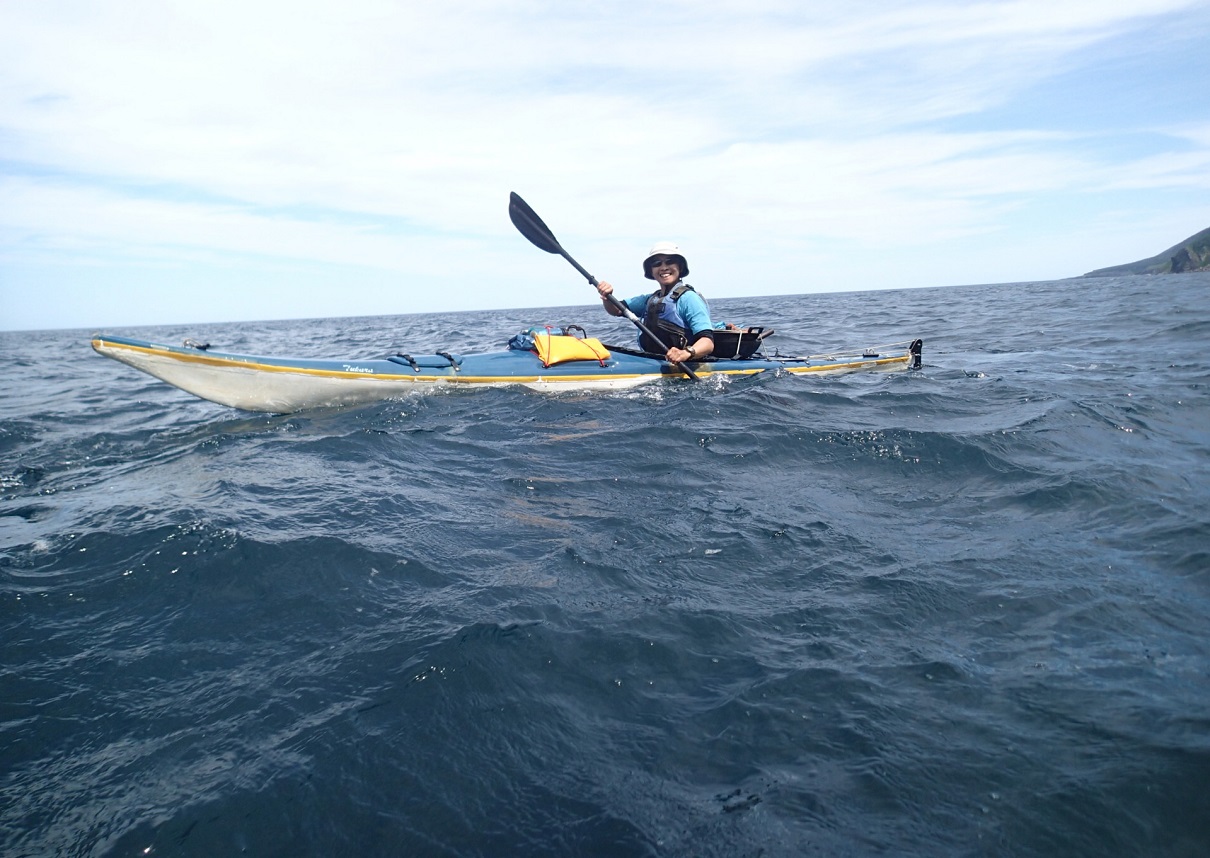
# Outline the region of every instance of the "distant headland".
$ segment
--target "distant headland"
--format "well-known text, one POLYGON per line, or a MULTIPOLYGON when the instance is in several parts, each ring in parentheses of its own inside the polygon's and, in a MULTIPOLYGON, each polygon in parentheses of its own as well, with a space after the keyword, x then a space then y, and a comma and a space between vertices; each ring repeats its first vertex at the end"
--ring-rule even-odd
POLYGON ((1194 235, 1153 257, 1131 263, 1109 267, 1088 272, 1084 277, 1100 277, 1130 274, 1147 274, 1180 273, 1210 270, 1210 227, 1194 235))

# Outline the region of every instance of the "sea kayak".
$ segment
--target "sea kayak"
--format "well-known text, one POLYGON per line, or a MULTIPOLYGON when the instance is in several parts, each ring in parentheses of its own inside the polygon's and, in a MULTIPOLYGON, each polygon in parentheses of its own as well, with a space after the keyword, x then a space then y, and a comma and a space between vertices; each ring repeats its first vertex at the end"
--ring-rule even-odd
MULTIPOLYGON (((622 389, 661 380, 688 378, 681 369, 656 355, 645 354, 623 346, 598 346, 582 356, 558 361, 537 349, 511 347, 505 351, 464 355, 445 352, 423 355, 398 354, 368 359, 326 359, 275 357, 226 353, 188 339, 180 347, 124 337, 96 335, 91 344, 98 353, 131 366, 194 395, 225 406, 256 412, 282 413, 379 401, 445 385, 480 386, 520 385, 541 391, 622 389)), ((761 336, 721 358, 710 357, 688 364, 700 380, 715 376, 749 376, 767 372, 795 375, 907 370, 921 366, 921 340, 868 349, 798 357, 768 356, 751 348, 764 342, 761 336)))

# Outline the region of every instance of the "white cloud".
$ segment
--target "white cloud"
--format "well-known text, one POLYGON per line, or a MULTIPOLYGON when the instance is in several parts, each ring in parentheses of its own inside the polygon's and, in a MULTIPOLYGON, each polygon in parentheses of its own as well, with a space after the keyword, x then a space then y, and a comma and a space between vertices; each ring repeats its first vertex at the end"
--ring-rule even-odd
MULTIPOLYGON (((1207 10, 1192 0, 1094 2, 862 3, 806 11, 793 2, 707 2, 619 3, 584 9, 563 3, 469 1, 422 5, 358 0, 340 3, 174 1, 113 4, 74 2, 17 3, 0 6, 0 162, 11 176, 0 187, 0 281, 6 258, 35 264, 39 254, 104 253, 111 260, 228 253, 377 268, 419 280, 442 276, 422 261, 454 252, 469 261, 475 281, 492 277, 490 265, 526 264, 497 249, 512 230, 503 213, 508 189, 558 212, 557 230, 617 270, 654 234, 726 249, 762 241, 789 254, 786 265, 829 266, 827 246, 878 239, 882 246, 935 247, 1017 229, 1013 212, 1091 193, 1205 189, 1209 147, 1204 105, 1185 125, 1156 124, 1153 151, 1111 158, 1046 114, 1015 125, 980 125, 978 117, 1123 42, 1147 38, 1144 29, 1178 20, 1191 40, 1208 33, 1207 10)), ((1122 118, 1125 126, 1144 128, 1148 117, 1122 118)), ((459 299, 485 301, 470 288, 459 299)))

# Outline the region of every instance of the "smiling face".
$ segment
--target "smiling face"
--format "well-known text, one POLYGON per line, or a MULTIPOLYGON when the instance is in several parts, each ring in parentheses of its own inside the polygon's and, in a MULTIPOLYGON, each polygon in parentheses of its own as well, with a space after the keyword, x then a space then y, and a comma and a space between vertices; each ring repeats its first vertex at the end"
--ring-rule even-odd
POLYGON ((679 261, 676 257, 666 256, 655 256, 648 261, 648 271, 664 291, 675 284, 681 277, 679 261))

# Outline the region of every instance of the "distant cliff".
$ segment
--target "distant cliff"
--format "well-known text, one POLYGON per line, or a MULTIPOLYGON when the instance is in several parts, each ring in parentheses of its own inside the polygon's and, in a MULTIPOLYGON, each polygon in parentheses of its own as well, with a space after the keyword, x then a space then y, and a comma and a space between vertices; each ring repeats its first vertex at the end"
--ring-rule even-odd
POLYGON ((1098 277, 1134 274, 1183 273, 1185 272, 1210 270, 1210 229, 1206 229, 1153 257, 1135 262, 1096 270, 1082 276, 1089 277, 1098 277))

